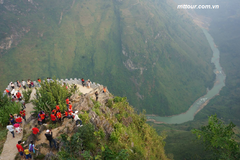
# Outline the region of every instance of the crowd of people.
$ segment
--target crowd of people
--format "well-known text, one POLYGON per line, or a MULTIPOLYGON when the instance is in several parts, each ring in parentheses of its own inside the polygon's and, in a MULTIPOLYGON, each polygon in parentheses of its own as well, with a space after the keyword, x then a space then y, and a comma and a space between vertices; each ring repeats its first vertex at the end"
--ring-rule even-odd
MULTIPOLYGON (((18 79, 15 83, 11 82, 9 84, 10 87, 6 88, 5 91, 8 96, 12 98, 10 99, 13 101, 22 101, 23 97, 21 93, 20 94, 20 89, 24 89, 24 90, 28 88, 32 88, 36 86, 35 85, 34 82, 29 79, 26 81, 22 80, 22 81, 21 83, 18 79), (16 82, 16 87, 15 85, 16 82)), ((39 77, 37 80, 37 86, 40 87, 41 80, 39 77)))
MULTIPOLYGON (((73 114, 72 105, 70 101, 68 96, 65 101, 66 101, 66 104, 67 110, 64 111, 63 116, 62 115, 59 104, 58 106, 57 104, 56 106, 52 111, 50 116, 46 113, 44 111, 40 111, 38 114, 38 125, 32 128, 32 134, 34 135, 36 140, 40 140, 38 139, 39 131, 38 126, 39 125, 46 124, 48 118, 54 124, 58 123, 56 122, 62 123, 62 122, 65 118, 72 119, 72 121, 76 121, 76 126, 79 127, 83 126, 81 120, 78 115, 78 111, 75 111, 73 114)), ((15 136, 14 132, 19 133, 20 133, 20 130, 19 130, 22 125, 22 122, 23 118, 26 122, 26 110, 22 109, 19 114, 10 114, 9 117, 9 123, 7 126, 8 131, 13 135, 13 139, 15 136)), ((35 153, 35 150, 37 150, 32 140, 28 147, 22 147, 22 146, 24 142, 20 141, 19 140, 16 146, 21 157, 27 159, 31 159, 32 155, 30 154, 35 153)), ((52 142, 56 150, 57 146, 56 145, 56 141, 53 137, 52 131, 48 129, 45 134, 46 139, 50 142, 49 143, 50 148, 52 148, 52 142)))
MULTIPOLYGON (((66 105, 65 103, 67 109, 63 112, 61 112, 59 103, 53 110, 52 110, 50 115, 44 111, 39 111, 38 115, 38 125, 41 125, 46 124, 48 119, 54 124, 59 123, 61 124, 64 119, 66 118, 71 119, 76 122, 76 126, 79 127, 83 126, 82 124, 82 120, 80 119, 78 115, 78 111, 73 112, 72 104, 69 99, 69 97, 67 97, 65 101, 66 101, 66 105)), ((9 117, 9 122, 7 126, 8 131, 13 135, 13 138, 15 138, 15 134, 14 131, 16 131, 16 133, 20 133, 22 130, 21 131, 22 124, 22 120, 26 121, 26 111, 24 110, 25 106, 24 104, 23 110, 22 108, 20 112, 21 113, 10 114, 9 117)), ((17 79, 16 83, 17 85, 17 89, 14 84, 15 83, 10 82, 11 90, 5 89, 9 96, 12 96, 12 100, 16 100, 20 101, 22 100, 22 96, 19 91, 22 87, 23 89, 35 87, 34 83, 33 83, 29 78, 27 82, 23 80, 22 80, 21 84, 17 79)), ((28 147, 24 148, 23 149, 22 144, 25 142, 19 141, 18 140, 18 144, 16 146, 18 150, 21 157, 27 159, 31 158, 31 153, 35 153, 35 150, 37 150, 32 140, 28 147)), ((48 129, 45 134, 46 138, 49 142, 50 148, 52 148, 52 144, 53 142, 55 148, 57 148, 56 146, 56 142, 53 137, 52 132, 52 131, 48 129)), ((38 141, 37 137, 38 138, 39 130, 37 125, 34 125, 36 126, 32 128, 32 133, 35 137, 38 141)), ((84 79, 82 78, 81 80, 83 88, 84 87, 90 88, 91 82, 88 78, 88 80, 86 84, 84 79)), ((40 87, 41 80, 39 77, 36 84, 40 87)), ((98 97, 99 93, 96 91, 95 93, 96 101, 98 101, 98 97)), ((48 82, 52 81, 52 80, 49 76, 47 79, 48 82)), ((103 87, 103 93, 105 93, 107 88, 103 87)), ((65 85, 63 82, 63 86, 65 85)))
POLYGON ((22 127, 22 120, 24 119, 25 122, 26 120, 26 112, 23 108, 17 115, 17 113, 13 114, 10 114, 9 117, 9 121, 7 127, 7 128, 9 131, 13 136, 13 138, 15 138, 15 134, 14 131, 16 131, 16 133, 21 133, 21 128, 19 127, 22 127))
POLYGON ((82 122, 78 116, 78 114, 77 116, 78 111, 76 111, 73 113, 71 101, 70 103, 69 98, 66 98, 66 104, 67 110, 64 111, 64 113, 61 112, 60 107, 61 106, 57 105, 56 106, 52 111, 50 117, 49 117, 48 113, 46 113, 43 111, 39 111, 38 116, 38 124, 41 125, 46 123, 46 119, 50 118, 52 123, 55 124, 58 122, 60 123, 66 118, 71 119, 76 121, 76 125, 78 126, 82 126, 82 122))

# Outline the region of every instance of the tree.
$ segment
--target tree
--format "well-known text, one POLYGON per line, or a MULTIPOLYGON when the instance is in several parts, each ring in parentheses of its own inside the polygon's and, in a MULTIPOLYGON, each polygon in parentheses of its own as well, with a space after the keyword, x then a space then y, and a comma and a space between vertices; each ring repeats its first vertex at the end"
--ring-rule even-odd
POLYGON ((227 125, 223 124, 223 122, 217 118, 217 115, 213 115, 209 117, 208 124, 207 126, 202 126, 200 130, 196 129, 193 129, 192 132, 197 135, 197 139, 202 139, 206 148, 206 150, 209 150, 213 152, 216 159, 226 159, 230 160, 234 159, 238 159, 240 158, 239 145, 233 138, 234 133, 233 129, 235 126, 231 121, 231 123, 227 125))

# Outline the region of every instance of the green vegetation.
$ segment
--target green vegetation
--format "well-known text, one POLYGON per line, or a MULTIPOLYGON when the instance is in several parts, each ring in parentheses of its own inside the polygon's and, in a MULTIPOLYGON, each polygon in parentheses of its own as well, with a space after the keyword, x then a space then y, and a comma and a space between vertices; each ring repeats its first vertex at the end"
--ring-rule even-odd
POLYGON ((26 89, 28 90, 23 90, 22 92, 24 101, 26 102, 24 103, 29 103, 31 96, 32 90, 30 89, 26 89))
POLYGON ((226 159, 231 160, 239 159, 240 157, 239 143, 235 141, 233 137, 234 133, 233 128, 236 126, 231 122, 230 124, 226 125, 220 120, 218 119, 216 115, 214 115, 209 117, 209 121, 207 126, 202 126, 200 130, 196 129, 192 130, 193 133, 196 134, 197 138, 203 140, 205 146, 207 150, 209 150, 214 153, 214 159, 226 159))
MULTIPOLYGON (((12 30, 16 30, 18 37, 12 41, 12 48, 7 50, 0 50, 1 54, 0 65, 0 80, 1 84, 7 84, 9 81, 17 79, 30 79, 35 80, 39 77, 44 78, 54 75, 59 78, 67 78, 71 77, 86 78, 108 86, 108 88, 113 94, 128 97, 130 104, 134 104, 140 113, 144 108, 147 114, 170 115, 185 112, 194 101, 205 93, 207 87, 211 88, 214 80, 213 67, 210 63, 211 51, 202 32, 191 20, 187 15, 178 10, 168 1, 144 0, 140 1, 136 0, 113 1, 109 0, 79 0, 72 4, 72 1, 62 0, 53 0, 50 2, 46 0, 31 3, 27 1, 11 1, 5 1, 0 7, 0 35, 5 35, 1 38, 12 36, 12 30), (63 19, 60 21, 61 13, 63 19)), ((1 90, 6 85, 1 85, 1 90)))
POLYGON ((119 97, 115 97, 112 105, 111 112, 116 111, 118 112, 118 117, 114 116, 110 116, 110 114, 103 114, 99 107, 99 102, 95 102, 92 111, 96 111, 97 108, 100 116, 98 120, 106 119, 114 129, 110 135, 107 134, 105 130, 100 126, 96 125, 95 127, 86 118, 88 114, 86 113, 79 115, 83 118, 83 126, 79 128, 76 133, 71 136, 64 134, 61 135, 61 140, 63 144, 60 152, 58 152, 58 157, 61 159, 65 159, 68 157, 72 159, 77 159, 81 158, 88 159, 117 159, 121 160, 132 159, 167 159, 164 152, 164 135, 159 136, 153 128, 146 124, 146 118, 143 112, 139 116, 129 104, 125 98, 119 97), (84 150, 84 152, 80 151, 84 150))
MULTIPOLYGON (((220 63, 227 77, 225 82, 226 86, 221 90, 220 94, 210 101, 208 105, 196 115, 194 121, 189 122, 178 125, 167 125, 163 124, 159 125, 153 124, 156 128, 158 132, 165 130, 167 131, 166 145, 165 149, 167 154, 173 154, 175 159, 210 159, 208 160, 214 159, 213 154, 209 151, 204 151, 204 145, 199 142, 194 142, 196 141, 194 135, 190 131, 195 128, 200 128, 204 125, 208 125, 208 116, 215 114, 226 124, 233 122, 236 126, 234 129, 235 134, 234 138, 239 142, 240 132, 240 121, 239 117, 240 111, 240 89, 239 91, 240 83, 239 71, 240 65, 240 56, 239 52, 240 48, 240 40, 239 35, 240 31, 239 24, 239 8, 238 8, 240 1, 235 0, 227 2, 223 0, 220 0, 216 2, 222 8, 218 10, 195 10, 199 15, 207 17, 202 19, 206 20, 211 17, 211 22, 209 28, 209 32, 214 39, 214 41, 220 51, 220 63)), ((192 4, 211 4, 216 5, 216 3, 205 0, 199 1, 193 0, 192 4)), ((182 4, 187 4, 191 2, 187 1, 188 2, 182 4)))
POLYGON ((20 103, 12 102, 11 101, 7 96, 6 94, 4 97, 2 93, 0 93, 0 125, 5 127, 8 124, 10 116, 8 115, 13 114, 19 114, 21 108, 21 104, 20 103))
POLYGON ((72 84, 72 86, 68 86, 68 90, 66 87, 66 85, 63 85, 59 82, 55 80, 48 83, 45 79, 45 82, 42 82, 40 88, 36 89, 36 99, 32 100, 33 105, 35 106, 34 109, 34 113, 37 114, 42 110, 48 113, 51 113, 52 110, 56 108, 56 105, 59 105, 60 109, 62 112, 67 109, 66 104, 66 98, 71 96, 76 90, 72 84))
POLYGON ((0 127, 0 154, 1 154, 5 141, 7 136, 7 132, 9 132, 4 128, 6 127, 0 127))

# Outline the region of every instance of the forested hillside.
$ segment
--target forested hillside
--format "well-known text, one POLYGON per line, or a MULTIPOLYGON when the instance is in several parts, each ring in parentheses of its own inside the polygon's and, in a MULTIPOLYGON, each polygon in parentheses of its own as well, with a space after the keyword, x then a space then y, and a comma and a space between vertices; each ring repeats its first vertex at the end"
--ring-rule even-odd
POLYGON ((115 94, 128 97, 130 104, 133 104, 140 111, 145 108, 148 114, 167 115, 177 114, 186 111, 194 101, 205 93, 207 87, 211 87, 215 78, 213 72, 213 68, 210 62, 211 54, 211 50, 200 28, 195 25, 187 15, 176 9, 172 1, 138 0, 73 0, 69 1, 65 0, 44 0, 40 1, 30 0, 23 0, 19 1, 9 0, 2 0, 0 6, 0 69, 0 88, 4 89, 8 82, 20 79, 34 79, 56 76, 57 78, 76 77, 80 78, 84 77, 102 84, 107 85, 109 90, 115 94))
POLYGON ((180 125, 155 125, 159 132, 163 130, 168 130, 169 135, 166 141, 166 152, 174 155, 175 159, 181 159, 185 158, 190 159, 192 158, 197 159, 206 159, 210 157, 211 153, 204 151, 203 145, 196 142, 196 137, 190 131, 195 128, 200 128, 201 125, 207 124, 208 116, 215 114, 222 120, 226 123, 233 122, 236 126, 234 130, 238 139, 240 136, 240 121, 239 116, 240 110, 240 79, 239 75, 240 61, 240 55, 239 53, 240 49, 239 45, 240 39, 240 31, 239 27, 240 23, 240 14, 238 6, 240 5, 240 2, 236 0, 231 1, 218 0, 220 1, 199 1, 196 0, 191 2, 194 4, 216 4, 220 5, 220 10, 196 10, 197 14, 201 16, 205 16, 212 19, 209 28, 209 33, 213 36, 214 40, 220 51, 220 62, 223 69, 226 75, 226 86, 221 90, 220 94, 210 101, 208 105, 196 115, 194 121, 185 123, 180 125))

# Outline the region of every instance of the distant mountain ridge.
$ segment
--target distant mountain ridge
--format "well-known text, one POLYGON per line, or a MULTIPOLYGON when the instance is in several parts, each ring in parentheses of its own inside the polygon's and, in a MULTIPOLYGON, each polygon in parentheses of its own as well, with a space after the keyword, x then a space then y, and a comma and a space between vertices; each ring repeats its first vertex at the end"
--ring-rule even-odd
POLYGON ((206 92, 206 88, 212 86, 214 79, 213 67, 210 62, 211 56, 211 50, 201 30, 183 13, 175 9, 171 1, 149 1, 127 0, 123 1, 107 0, 76 0, 70 1, 62 0, 58 1, 54 0, 50 1, 45 0, 41 1, 28 0, 16 1, 4 1, 0 6, 0 50, 1 54, 0 65, 0 75, 1 89, 3 89, 9 81, 17 78, 24 79, 34 79, 55 76, 58 78, 71 77, 88 77, 101 84, 106 84, 111 91, 115 94, 128 97, 130 104, 133 104, 140 111, 144 108, 149 114, 166 115, 177 114, 186 111, 192 103, 206 92))

